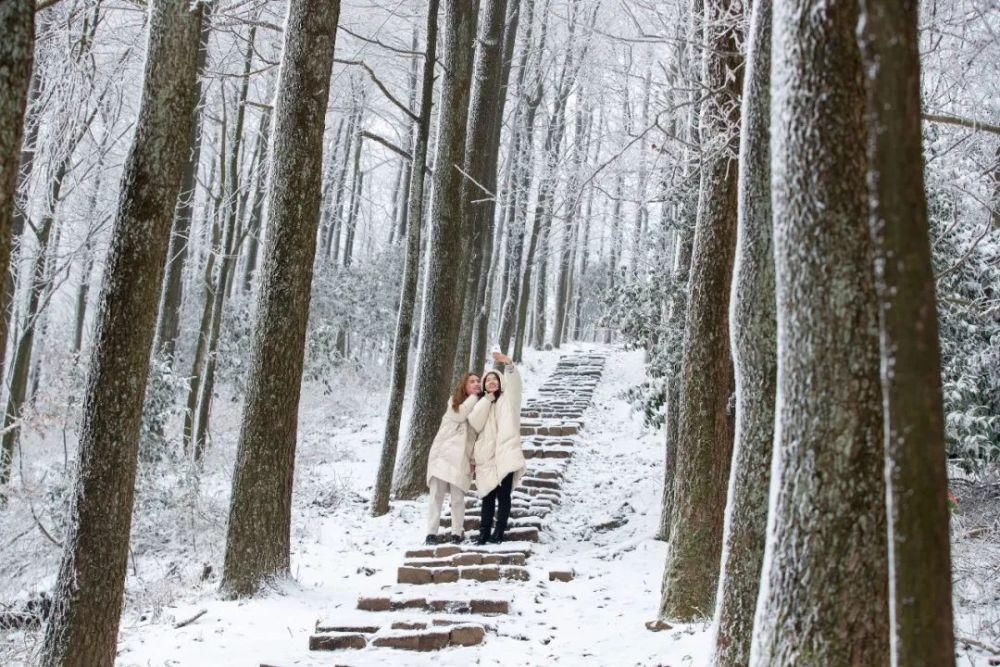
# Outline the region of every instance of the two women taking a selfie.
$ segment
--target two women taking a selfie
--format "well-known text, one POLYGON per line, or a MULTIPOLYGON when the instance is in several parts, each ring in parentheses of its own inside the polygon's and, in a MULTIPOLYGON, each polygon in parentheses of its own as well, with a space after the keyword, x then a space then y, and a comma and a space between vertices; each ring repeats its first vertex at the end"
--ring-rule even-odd
POLYGON ((519 371, 508 356, 494 351, 493 360, 504 365, 504 372, 490 371, 481 377, 474 373, 465 374, 451 396, 429 454, 427 480, 430 493, 426 542, 433 545, 447 540, 457 544, 463 540, 465 495, 474 479, 477 493, 482 500, 480 529, 476 543, 481 544, 503 542, 509 518, 512 491, 520 483, 526 468, 520 440, 520 417, 522 398, 522 381, 519 371), (441 507, 446 495, 451 495, 451 534, 443 537, 438 536, 441 507))

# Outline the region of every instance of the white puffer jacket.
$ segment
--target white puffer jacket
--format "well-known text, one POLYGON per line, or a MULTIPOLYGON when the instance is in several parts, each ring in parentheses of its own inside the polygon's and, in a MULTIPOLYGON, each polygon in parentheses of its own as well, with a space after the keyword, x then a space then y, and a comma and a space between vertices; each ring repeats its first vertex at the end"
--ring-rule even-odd
POLYGON ((457 411, 453 409, 449 398, 446 410, 430 450, 427 469, 427 483, 430 488, 431 477, 435 477, 458 487, 467 492, 471 485, 471 472, 472 452, 477 433, 469 425, 468 416, 479 400, 478 396, 472 395, 460 404, 457 411))
POLYGON ((507 364, 501 383, 501 395, 494 403, 486 396, 478 402, 469 414, 469 423, 478 433, 473 452, 476 467, 475 478, 478 496, 483 497, 496 488, 507 474, 514 473, 513 487, 518 486, 524 474, 526 466, 521 444, 521 428, 520 417, 523 388, 521 376, 514 364, 507 364))

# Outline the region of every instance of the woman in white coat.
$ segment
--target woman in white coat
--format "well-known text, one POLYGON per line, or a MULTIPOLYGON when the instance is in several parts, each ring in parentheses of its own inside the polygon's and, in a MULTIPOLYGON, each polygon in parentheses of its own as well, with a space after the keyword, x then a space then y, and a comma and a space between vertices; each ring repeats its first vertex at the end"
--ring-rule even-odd
POLYGON ((437 534, 439 528, 441 508, 445 495, 451 493, 451 534, 448 539, 456 544, 462 541, 464 527, 465 495, 471 485, 472 463, 472 452, 477 433, 470 427, 467 417, 481 398, 481 381, 478 375, 468 372, 462 378, 449 399, 446 410, 430 450, 427 469, 427 482, 430 493, 430 501, 428 510, 426 543, 435 544, 441 541, 437 534))
POLYGON ((494 361, 505 365, 503 378, 495 371, 487 372, 483 378, 484 399, 479 401, 468 415, 469 424, 478 433, 473 452, 475 465, 474 472, 478 496, 482 497, 482 505, 479 544, 490 542, 499 543, 503 541, 509 517, 512 489, 519 485, 526 468, 520 437, 520 417, 522 398, 522 381, 518 370, 509 357, 499 352, 493 352, 494 361), (493 525, 496 511, 496 529, 493 525))

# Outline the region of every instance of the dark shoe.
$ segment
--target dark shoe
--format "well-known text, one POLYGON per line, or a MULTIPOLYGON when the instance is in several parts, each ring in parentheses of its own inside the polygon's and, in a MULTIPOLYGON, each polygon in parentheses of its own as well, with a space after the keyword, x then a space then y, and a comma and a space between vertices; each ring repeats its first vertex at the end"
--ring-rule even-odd
POLYGON ((446 537, 448 541, 453 544, 460 544, 463 540, 463 535, 450 534, 446 537))
POLYGON ((438 535, 434 534, 428 534, 425 539, 425 544, 430 545, 437 545, 441 543, 441 539, 438 535))
POLYGON ((490 541, 488 536, 486 534, 480 533, 475 540, 476 544, 481 546, 486 545, 490 541))
POLYGON ((497 534, 495 533, 489 537, 489 543, 499 544, 503 542, 503 535, 497 534))

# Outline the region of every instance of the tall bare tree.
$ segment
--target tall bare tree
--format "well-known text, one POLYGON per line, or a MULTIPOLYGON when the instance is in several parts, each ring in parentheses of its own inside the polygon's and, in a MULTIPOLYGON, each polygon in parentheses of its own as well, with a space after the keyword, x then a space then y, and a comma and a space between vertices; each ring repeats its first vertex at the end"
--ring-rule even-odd
POLYGON ((714 665, 748 665, 753 625, 764 551, 773 438, 777 350, 770 180, 770 72, 771 0, 755 0, 749 29, 741 117, 741 137, 738 179, 738 226, 736 256, 732 282, 730 334, 734 363, 736 394, 736 424, 725 518, 722 559, 716 604, 714 665))
POLYGON ((118 207, 101 290, 80 435, 78 469, 52 612, 46 630, 41 663, 46 666, 63 665, 110 666, 114 663, 127 564, 140 425, 159 296, 170 233, 171 215, 178 193, 195 102, 196 54, 203 8, 182 0, 154 0, 150 5, 149 28, 141 103, 132 146, 125 164, 118 207))
POLYGON ((478 3, 465 0, 444 0, 444 77, 441 89, 438 128, 430 218, 431 225, 420 328, 420 345, 416 361, 421 374, 416 386, 406 450, 397 472, 394 488, 398 496, 411 499, 426 490, 427 456, 449 393, 464 296, 464 249, 468 243, 461 208, 461 168, 463 164, 478 9, 478 3))
POLYGON ((947 504, 947 479, 937 307, 923 175, 918 8, 916 0, 861 1, 863 71, 867 79, 870 231, 874 242, 876 287, 879 301, 886 485, 889 529, 891 648, 893 665, 954 665, 949 518, 947 504))
POLYGON ((288 576, 290 559, 291 499, 305 340, 320 212, 323 138, 340 4, 339 0, 292 0, 288 7, 281 68, 275 100, 271 182, 269 189, 269 225, 247 385, 247 395, 240 432, 230 509, 221 589, 226 595, 237 597, 253 595, 271 579, 288 576))
MULTIPOLYGON (((16 198, 23 132, 29 85, 31 81, 34 51, 35 27, 34 23, 35 3, 30 0, 11 0, 0 5, 0 32, 5 36, 0 42, 0 280, 6 276, 11 252, 12 228, 16 198)), ((0 315, 0 357, 6 348, 7 334, 7 319, 0 315)), ((0 462, 0 469, 5 469, 9 463, 0 462)))
MULTIPOLYGON (((156 337, 159 350, 173 362, 174 352, 180 329, 180 319, 183 296, 183 275, 188 253, 188 243, 197 189, 198 174, 202 150, 203 110, 196 105, 189 138, 189 155, 186 163, 180 192, 175 210, 173 227, 168 255, 156 337)), ((212 13, 215 3, 208 2, 203 10, 204 15, 198 47, 198 73, 197 92, 199 105, 204 101, 207 85, 205 72, 211 28, 212 13)))
POLYGON ((388 512, 393 469, 395 464, 405 388, 420 259, 421 232, 423 217, 424 187, 434 84, 434 65, 436 61, 438 0, 429 0, 427 10, 425 54, 421 88, 420 114, 417 126, 412 163, 406 172, 410 174, 409 192, 407 204, 407 228, 404 272, 393 352, 392 381, 380 462, 371 506, 372 516, 380 516, 388 512))
POLYGON ((704 98, 700 119, 702 158, 697 222, 693 241, 682 362, 674 486, 669 547, 664 575, 661 616, 686 620, 711 614, 716 593, 733 433, 729 404, 733 381, 728 332, 728 300, 736 241, 737 213, 737 165, 740 106, 742 56, 739 49, 743 6, 731 0, 707 0, 704 4, 702 83, 712 93, 704 98))
POLYGON ((887 664, 889 655, 887 544, 877 310, 866 194, 865 97, 861 60, 856 37, 859 10, 856 1, 840 0, 824 4, 821 13, 813 0, 779 0, 774 3, 771 82, 772 179, 777 321, 779 342, 774 453, 766 547, 751 655, 751 664, 887 664))

